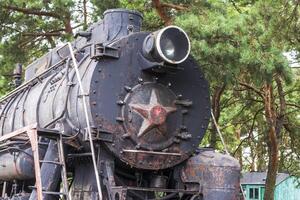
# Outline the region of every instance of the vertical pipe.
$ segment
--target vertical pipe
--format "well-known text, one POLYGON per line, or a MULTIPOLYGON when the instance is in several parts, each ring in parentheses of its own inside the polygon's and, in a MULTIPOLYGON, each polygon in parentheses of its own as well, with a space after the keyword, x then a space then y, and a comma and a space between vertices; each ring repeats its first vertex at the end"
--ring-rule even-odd
POLYGON ((7 183, 8 182, 4 181, 2 191, 2 198, 5 198, 6 196, 6 187, 7 183))
POLYGON ((89 137, 89 141, 91 150, 93 166, 94 166, 94 170, 96 178, 98 192, 99 196, 99 200, 102 200, 102 194, 101 185, 99 177, 95 155, 95 153, 92 135, 90 124, 89 116, 87 107, 87 103, 86 99, 85 92, 82 85, 80 74, 74 53, 70 41, 68 44, 74 67, 78 81, 81 94, 82 94, 83 105, 85 117, 86 119, 87 129, 89 137))

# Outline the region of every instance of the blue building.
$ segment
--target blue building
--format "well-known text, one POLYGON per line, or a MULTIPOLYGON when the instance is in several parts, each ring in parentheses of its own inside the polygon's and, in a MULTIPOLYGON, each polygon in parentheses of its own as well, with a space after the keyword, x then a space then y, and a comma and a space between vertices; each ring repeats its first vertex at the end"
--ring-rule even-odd
MULTIPOLYGON (((248 173, 243 173, 241 180, 241 184, 246 200, 263 200, 265 189, 265 184, 267 173, 265 172, 246 172, 248 173)), ((297 178, 288 174, 284 173, 278 173, 277 176, 276 181, 275 196, 275 200, 300 200, 300 190, 299 179, 297 182, 297 178)))

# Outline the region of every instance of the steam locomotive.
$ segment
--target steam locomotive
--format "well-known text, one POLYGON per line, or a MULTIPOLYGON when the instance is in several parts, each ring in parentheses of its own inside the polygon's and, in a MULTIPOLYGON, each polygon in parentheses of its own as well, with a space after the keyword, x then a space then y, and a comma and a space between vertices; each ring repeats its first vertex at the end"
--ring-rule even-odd
POLYGON ((154 32, 140 32, 143 16, 137 11, 121 9, 112 9, 105 12, 103 20, 93 25, 85 31, 78 32, 74 42, 56 48, 37 60, 25 69, 25 82, 0 100, 0 182, 1 200, 69 199, 78 200, 86 199, 121 200, 165 200, 169 199, 196 200, 233 200, 239 198, 239 182, 240 168, 238 162, 233 158, 210 149, 197 148, 203 138, 210 119, 210 104, 208 83, 195 60, 190 54, 190 42, 186 33, 178 26, 169 26, 154 32), (34 136, 32 130, 36 131, 36 146, 24 133, 34 136))

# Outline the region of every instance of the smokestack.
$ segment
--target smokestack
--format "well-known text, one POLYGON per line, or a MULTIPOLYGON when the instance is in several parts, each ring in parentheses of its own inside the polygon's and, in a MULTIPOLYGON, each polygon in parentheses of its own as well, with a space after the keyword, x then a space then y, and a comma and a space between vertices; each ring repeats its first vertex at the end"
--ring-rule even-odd
POLYGON ((120 38, 134 32, 139 32, 140 30, 143 18, 141 13, 135 11, 124 9, 111 9, 104 12, 103 28, 105 33, 107 34, 107 36, 106 40, 109 41, 120 38))

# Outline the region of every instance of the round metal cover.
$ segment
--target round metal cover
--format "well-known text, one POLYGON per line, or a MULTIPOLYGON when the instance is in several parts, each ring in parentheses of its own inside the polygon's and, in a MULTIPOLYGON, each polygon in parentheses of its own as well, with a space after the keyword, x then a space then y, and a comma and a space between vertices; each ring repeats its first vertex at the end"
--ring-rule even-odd
POLYGON ((161 150, 166 148, 171 145, 176 134, 176 125, 181 119, 181 115, 176 112, 177 108, 175 104, 176 96, 169 88, 161 84, 148 82, 134 87, 130 93, 129 92, 125 99, 125 105, 122 112, 124 120, 124 124, 127 134, 129 134, 131 138, 139 147, 150 150, 161 150))

